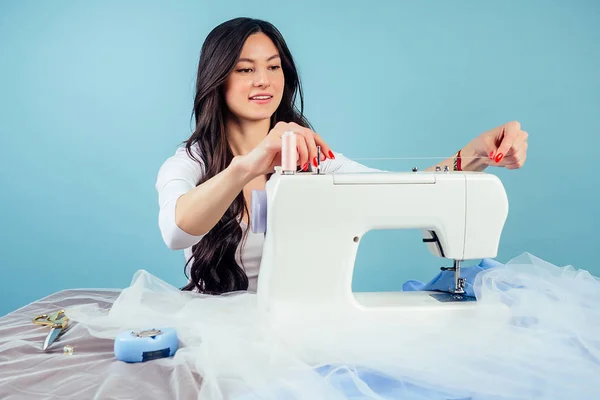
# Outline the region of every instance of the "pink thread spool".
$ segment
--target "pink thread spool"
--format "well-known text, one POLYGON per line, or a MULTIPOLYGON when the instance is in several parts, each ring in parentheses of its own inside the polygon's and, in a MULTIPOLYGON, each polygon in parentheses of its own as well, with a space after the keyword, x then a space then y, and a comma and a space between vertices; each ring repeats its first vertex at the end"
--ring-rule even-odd
POLYGON ((282 137, 282 150, 281 154, 282 166, 282 172, 287 174, 296 172, 297 156, 296 134, 292 131, 286 131, 282 137))

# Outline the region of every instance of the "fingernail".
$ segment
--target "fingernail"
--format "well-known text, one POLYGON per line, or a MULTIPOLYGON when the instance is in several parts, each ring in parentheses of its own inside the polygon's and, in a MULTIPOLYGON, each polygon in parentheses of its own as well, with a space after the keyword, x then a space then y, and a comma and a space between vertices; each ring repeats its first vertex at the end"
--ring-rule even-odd
POLYGON ((494 159, 494 152, 492 152, 494 151, 490 152, 489 158, 492 159, 494 159))
POLYGON ((503 157, 503 155, 504 154, 500 153, 496 156, 495 161, 497 163, 499 163, 503 157))
POLYGON ((332 151, 330 150, 328 153, 328 154, 331 159, 335 159, 335 157, 332 151))
POLYGON ((303 171, 306 171, 308 167, 308 163, 305 163, 302 168, 303 171))
POLYGON ((313 160, 313 164, 316 168, 318 166, 318 162, 317 157, 314 157, 313 160))

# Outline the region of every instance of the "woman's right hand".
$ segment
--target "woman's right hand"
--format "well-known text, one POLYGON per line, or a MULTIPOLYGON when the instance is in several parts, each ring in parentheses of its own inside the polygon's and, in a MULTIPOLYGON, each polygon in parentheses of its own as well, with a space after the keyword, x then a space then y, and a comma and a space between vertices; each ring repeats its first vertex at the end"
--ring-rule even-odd
POLYGON ((309 129, 294 123, 278 122, 261 143, 249 153, 241 157, 240 161, 252 176, 259 176, 274 172, 275 166, 281 166, 282 137, 285 132, 292 131, 298 136, 296 141, 298 156, 297 164, 302 170, 306 171, 310 162, 317 167, 317 146, 321 147, 321 162, 328 158, 334 158, 333 152, 324 140, 316 133, 309 129))

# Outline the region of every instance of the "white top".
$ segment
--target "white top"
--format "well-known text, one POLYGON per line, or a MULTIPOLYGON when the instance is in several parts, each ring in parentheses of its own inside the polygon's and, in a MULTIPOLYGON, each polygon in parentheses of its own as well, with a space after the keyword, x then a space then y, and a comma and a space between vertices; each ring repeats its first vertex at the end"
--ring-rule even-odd
MULTIPOLYGON (((163 240, 170 250, 183 250, 186 263, 192 256, 192 247, 202 239, 203 235, 192 235, 181 229, 175 222, 175 210, 176 202, 179 197, 195 187, 205 172, 204 164, 193 160, 187 153, 183 146, 176 150, 175 154, 167 159, 162 165, 159 170, 155 187, 158 193, 159 213, 158 223, 163 240)), ((237 264, 242 266, 241 261, 243 257, 243 265, 249 281, 249 291, 255 291, 262 254, 264 239, 264 233, 254 233, 250 229, 244 246, 238 246, 236 257, 237 264)), ((367 167, 343 156, 343 154, 334 152, 335 160, 327 159, 321 163, 321 168, 324 173, 341 172, 374 172, 379 170, 367 167)), ((191 149, 195 156, 201 160, 199 149, 196 143, 191 149)), ((241 228, 245 232, 249 228, 245 222, 240 221, 241 228)), ((189 262, 187 271, 189 275, 189 267, 193 262, 189 262)))

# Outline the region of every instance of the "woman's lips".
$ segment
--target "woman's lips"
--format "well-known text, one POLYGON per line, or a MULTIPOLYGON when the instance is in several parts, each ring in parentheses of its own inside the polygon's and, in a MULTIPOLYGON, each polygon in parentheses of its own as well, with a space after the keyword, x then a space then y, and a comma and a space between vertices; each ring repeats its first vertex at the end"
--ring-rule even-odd
POLYGON ((257 104, 266 104, 270 102, 272 98, 272 95, 263 94, 265 95, 260 94, 262 95, 256 95, 249 98, 250 101, 257 104))

